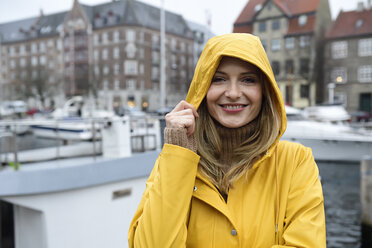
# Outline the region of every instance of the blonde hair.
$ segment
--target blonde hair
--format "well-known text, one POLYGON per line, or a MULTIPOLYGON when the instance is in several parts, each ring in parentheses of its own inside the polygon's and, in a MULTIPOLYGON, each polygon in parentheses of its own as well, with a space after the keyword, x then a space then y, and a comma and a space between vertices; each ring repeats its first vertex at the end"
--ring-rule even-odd
POLYGON ((220 154, 222 153, 222 141, 217 131, 214 121, 208 112, 205 99, 203 101, 198 110, 199 116, 196 121, 196 128, 195 132, 198 148, 198 153, 200 156, 199 168, 202 173, 207 176, 216 187, 221 191, 227 193, 229 189, 238 178, 248 171, 252 164, 265 154, 276 140, 279 134, 281 122, 279 101, 272 87, 270 87, 270 82, 260 69, 259 71, 263 89, 263 94, 261 110, 254 121, 255 125, 252 135, 233 151, 231 164, 227 171, 226 166, 219 161, 220 154))

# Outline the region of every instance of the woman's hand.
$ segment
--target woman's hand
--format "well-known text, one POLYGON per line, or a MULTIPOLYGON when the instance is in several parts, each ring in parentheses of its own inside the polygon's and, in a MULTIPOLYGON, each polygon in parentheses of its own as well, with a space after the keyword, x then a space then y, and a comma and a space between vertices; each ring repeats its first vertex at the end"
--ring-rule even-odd
POLYGON ((190 104, 183 100, 182 101, 178 103, 174 109, 165 116, 166 123, 166 127, 171 128, 182 128, 182 127, 187 129, 187 135, 189 136, 194 133, 195 127, 195 118, 199 116, 194 106, 190 104))

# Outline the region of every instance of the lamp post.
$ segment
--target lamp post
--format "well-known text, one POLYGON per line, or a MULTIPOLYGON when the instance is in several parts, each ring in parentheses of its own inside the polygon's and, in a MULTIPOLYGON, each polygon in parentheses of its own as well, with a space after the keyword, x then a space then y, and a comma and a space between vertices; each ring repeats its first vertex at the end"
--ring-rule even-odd
POLYGON ((165 47, 165 17, 164 4, 164 0, 161 0, 160 27, 160 51, 161 55, 160 68, 160 107, 162 108, 166 107, 166 68, 165 47))
POLYGON ((336 83, 329 83, 328 86, 328 93, 329 103, 332 104, 334 103, 334 90, 336 85, 334 84, 336 83))

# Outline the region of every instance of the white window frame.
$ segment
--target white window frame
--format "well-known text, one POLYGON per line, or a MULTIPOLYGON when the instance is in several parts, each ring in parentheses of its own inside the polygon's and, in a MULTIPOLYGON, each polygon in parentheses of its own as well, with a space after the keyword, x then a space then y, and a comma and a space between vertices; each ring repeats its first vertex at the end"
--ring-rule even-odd
POLYGON ((358 67, 358 81, 362 83, 372 83, 372 65, 366 65, 358 67))
POLYGON ((279 51, 281 48, 281 39, 279 38, 275 38, 277 39, 272 39, 271 42, 271 51, 279 51))
POLYGON ((285 39, 285 46, 287 50, 294 49, 295 45, 295 37, 288 37, 286 38, 285 39))
POLYGON ((120 48, 118 47, 114 47, 113 52, 113 58, 115 59, 119 59, 120 57, 120 48))
POLYGON ((107 60, 108 58, 108 49, 103 49, 102 52, 102 58, 103 60, 107 60))
POLYGON ((298 19, 298 22, 299 26, 304 26, 307 22, 307 15, 300 15, 298 19))
POLYGON ((136 35, 135 30, 129 29, 127 29, 126 32, 126 41, 130 42, 134 42, 136 37, 136 35))
POLYGON ((331 54, 333 59, 347 58, 346 57, 348 56, 348 42, 346 41, 336 41, 331 43, 331 54))
POLYGON ((138 65, 137 61, 133 60, 126 60, 124 63, 124 70, 126 75, 137 75, 138 73, 138 65))
POLYGON ((302 47, 308 47, 310 44, 310 36, 308 35, 303 35, 299 37, 299 46, 302 47))
POLYGON ((120 40, 120 32, 118 31, 114 31, 113 34, 113 41, 115 42, 119 42, 120 40))
POLYGON ((362 57, 367 56, 372 56, 372 38, 368 38, 364 39, 360 39, 358 42, 358 55, 362 57))
POLYGON ((136 90, 136 83, 137 83, 135 79, 128 79, 126 80, 127 86, 127 90, 136 90))
POLYGON ((105 31, 103 34, 102 32, 102 44, 108 44, 109 39, 108 41, 108 35, 105 31))

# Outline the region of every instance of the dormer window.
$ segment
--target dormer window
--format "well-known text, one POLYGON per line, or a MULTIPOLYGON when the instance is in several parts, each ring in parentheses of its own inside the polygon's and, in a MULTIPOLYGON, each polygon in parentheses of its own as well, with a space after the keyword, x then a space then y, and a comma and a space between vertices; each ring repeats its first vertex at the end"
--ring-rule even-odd
POLYGON ((113 11, 111 9, 108 13, 108 24, 110 25, 115 24, 116 17, 115 16, 113 11))
POLYGON ((360 28, 363 24, 363 20, 362 19, 358 19, 356 23, 355 22, 355 27, 358 28, 360 28))
POLYGON ((96 13, 94 21, 95 26, 98 27, 102 27, 103 25, 103 19, 99 13, 96 13))
POLYGON ((304 26, 307 22, 307 16, 305 15, 301 15, 298 20, 299 27, 300 26, 304 26))
POLYGON ((256 5, 254 9, 256 13, 257 12, 260 11, 262 8, 262 4, 257 4, 259 5, 256 5))

